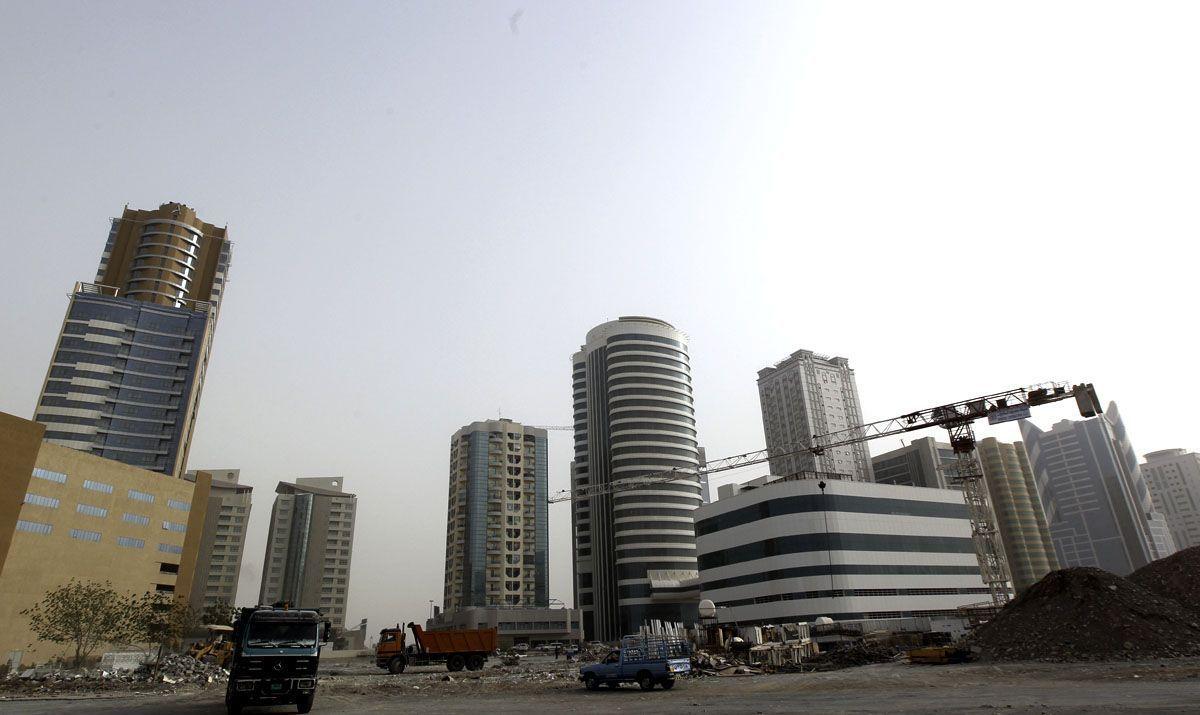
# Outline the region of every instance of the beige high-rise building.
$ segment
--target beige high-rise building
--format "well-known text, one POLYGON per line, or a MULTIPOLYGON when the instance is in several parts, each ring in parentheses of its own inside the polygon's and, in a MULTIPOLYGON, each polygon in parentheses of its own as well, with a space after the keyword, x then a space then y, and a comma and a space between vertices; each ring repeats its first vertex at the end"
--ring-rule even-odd
POLYGON ((772 475, 786 476, 803 472, 824 472, 844 474, 857 481, 873 481, 873 470, 866 444, 858 443, 829 449, 819 455, 808 453, 791 454, 802 447, 812 446, 814 436, 851 428, 864 423, 854 372, 846 358, 820 355, 808 350, 797 350, 784 360, 758 372, 758 385, 766 445, 771 455, 778 455, 769 460, 772 475))
POLYGON ((468 607, 503 606, 548 607, 547 431, 504 419, 475 422, 461 428, 451 437, 444 596, 444 611, 451 614, 468 607))
POLYGON ((189 470, 183 477, 195 483, 198 471, 210 475, 211 486, 196 567, 189 602, 200 611, 224 602, 230 605, 239 605, 236 600, 247 527, 250 514, 252 487, 239 484, 240 470, 234 469, 189 470))
POLYGON ((1045 574, 1059 567, 1043 508, 1038 493, 1033 472, 1022 443, 1004 443, 990 437, 979 441, 976 446, 977 455, 984 472, 984 476, 1015 590, 1018 594, 1041 579, 1045 574))
POLYGON ((1200 545, 1200 454, 1177 448, 1157 451, 1144 455, 1145 461, 1141 466, 1141 471, 1147 483, 1156 510, 1163 515, 1177 549, 1183 549, 1200 545))
MULTIPOLYGON (((208 501, 209 477, 200 474, 195 484, 43 441, 44 425, 0 412, 0 663, 36 665, 72 651, 70 644, 38 641, 22 611, 42 600, 46 593, 72 581, 108 583, 119 593, 137 596, 150 592, 183 596, 189 595, 208 501)), ((112 647, 105 645, 93 657, 112 647)))
POLYGON ((336 629, 343 629, 345 625, 357 496, 343 491, 343 480, 338 477, 299 478, 293 483, 281 482, 277 485, 266 549, 259 599, 260 604, 287 602, 298 608, 320 608, 336 629))
POLYGON ((200 220, 193 209, 178 203, 167 203, 154 210, 127 209, 114 221, 93 283, 76 283, 35 411, 35 420, 48 426, 44 437, 53 443, 173 476, 183 476, 232 250, 224 229, 200 220))

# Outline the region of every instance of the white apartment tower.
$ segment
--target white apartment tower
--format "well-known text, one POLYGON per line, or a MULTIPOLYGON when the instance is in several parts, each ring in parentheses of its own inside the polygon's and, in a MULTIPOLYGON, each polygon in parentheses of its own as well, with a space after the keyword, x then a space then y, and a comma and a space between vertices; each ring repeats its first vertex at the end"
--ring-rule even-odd
POLYGON ((678 621, 686 617, 684 604, 653 596, 651 578, 696 577, 696 556, 692 512, 702 503, 702 486, 694 475, 700 464, 695 425, 687 337, 667 322, 647 317, 622 317, 593 328, 572 360, 575 448, 572 473, 573 489, 617 483, 644 475, 674 469, 685 472, 674 480, 573 501, 575 591, 587 638, 608 641, 633 632, 648 619, 678 621))
POLYGON ((222 603, 232 606, 238 605, 236 601, 238 584, 251 506, 252 487, 239 483, 240 469, 206 469, 186 471, 184 478, 195 483, 197 471, 202 471, 211 475, 212 481, 189 603, 194 608, 201 612, 222 603))
POLYGON ((259 603, 270 604, 282 601, 298 608, 319 608, 338 630, 344 630, 357 496, 343 491, 343 479, 336 477, 298 478, 294 483, 281 482, 277 485, 265 555, 259 603))
POLYGON ((1200 545, 1200 455, 1183 449, 1169 449, 1149 453, 1144 456, 1146 461, 1141 466, 1141 471, 1149 486, 1156 510, 1164 516, 1176 546, 1179 550, 1200 545))
POLYGON ((865 444, 861 443, 830 449, 820 456, 809 454, 785 454, 800 447, 812 446, 813 436, 844 430, 864 423, 853 370, 845 357, 827 357, 808 350, 798 350, 777 364, 758 371, 758 385, 766 445, 771 454, 785 455, 769 460, 772 475, 787 476, 805 472, 829 472, 847 475, 854 481, 873 481, 872 463, 865 444))
POLYGON ((449 615, 470 607, 497 606, 548 607, 548 494, 547 431, 504 419, 474 422, 456 431, 451 439, 443 610, 449 615))

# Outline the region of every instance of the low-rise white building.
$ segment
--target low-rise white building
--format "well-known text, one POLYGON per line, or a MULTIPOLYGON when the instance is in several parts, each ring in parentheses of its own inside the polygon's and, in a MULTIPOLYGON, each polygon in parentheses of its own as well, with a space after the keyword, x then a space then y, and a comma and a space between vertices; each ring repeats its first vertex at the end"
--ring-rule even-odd
POLYGON ((699 578, 704 597, 717 603, 719 622, 745 625, 811 621, 822 616, 840 620, 952 616, 960 606, 988 601, 988 591, 980 575, 962 491, 849 481, 767 476, 749 483, 720 487, 718 500, 695 510, 699 578))

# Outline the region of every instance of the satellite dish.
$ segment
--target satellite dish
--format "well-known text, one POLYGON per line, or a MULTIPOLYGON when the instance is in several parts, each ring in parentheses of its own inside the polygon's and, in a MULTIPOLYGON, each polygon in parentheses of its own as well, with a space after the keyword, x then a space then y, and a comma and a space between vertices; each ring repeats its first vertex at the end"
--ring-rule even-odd
POLYGON ((834 623, 832 618, 822 616, 815 619, 814 622, 817 625, 826 625, 834 623))
POLYGON ((699 603, 698 611, 701 618, 715 618, 717 609, 714 602, 709 599, 702 599, 699 603))

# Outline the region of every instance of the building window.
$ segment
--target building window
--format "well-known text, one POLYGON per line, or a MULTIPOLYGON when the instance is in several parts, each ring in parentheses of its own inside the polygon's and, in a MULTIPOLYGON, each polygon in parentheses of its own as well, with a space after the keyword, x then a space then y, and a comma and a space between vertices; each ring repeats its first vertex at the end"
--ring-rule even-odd
POLYGON ((129 548, 135 548, 140 549, 145 547, 145 540, 122 536, 117 538, 118 545, 129 548))
POLYGON ((128 490, 128 497, 134 500, 149 503, 155 503, 155 496, 151 494, 132 489, 128 490))
POLYGON ((182 546, 173 545, 169 544, 159 543, 158 548, 160 552, 175 554, 181 554, 183 549, 182 550, 182 546))
POLYGON ((81 503, 78 503, 76 512, 81 514, 103 518, 107 516, 108 509, 81 503))
POLYGON ((43 523, 24 520, 18 520, 16 524, 16 530, 26 532, 46 535, 51 533, 52 529, 52 525, 43 523))
POLYGON ((100 482, 89 480, 85 480, 83 484, 83 488, 107 494, 112 494, 114 489, 112 485, 100 482))
POLYGON ((172 499, 168 499, 167 503, 170 508, 186 512, 190 510, 190 503, 182 501, 172 499))
POLYGON ((71 538, 81 540, 92 542, 99 542, 101 538, 100 532, 80 529, 72 529, 70 533, 71 538))
POLYGON ((48 497, 31 493, 26 493, 24 504, 52 508, 58 508, 60 501, 56 498, 48 497))
POLYGON ((164 520, 162 523, 162 529, 177 532, 186 532, 187 527, 186 524, 178 523, 164 520))
POLYGON ((146 516, 128 513, 123 513, 123 522, 132 523, 145 526, 149 524, 149 517, 146 516))
POLYGON ((66 474, 40 468, 34 468, 32 472, 33 477, 61 484, 65 484, 67 480, 67 476, 66 474))

